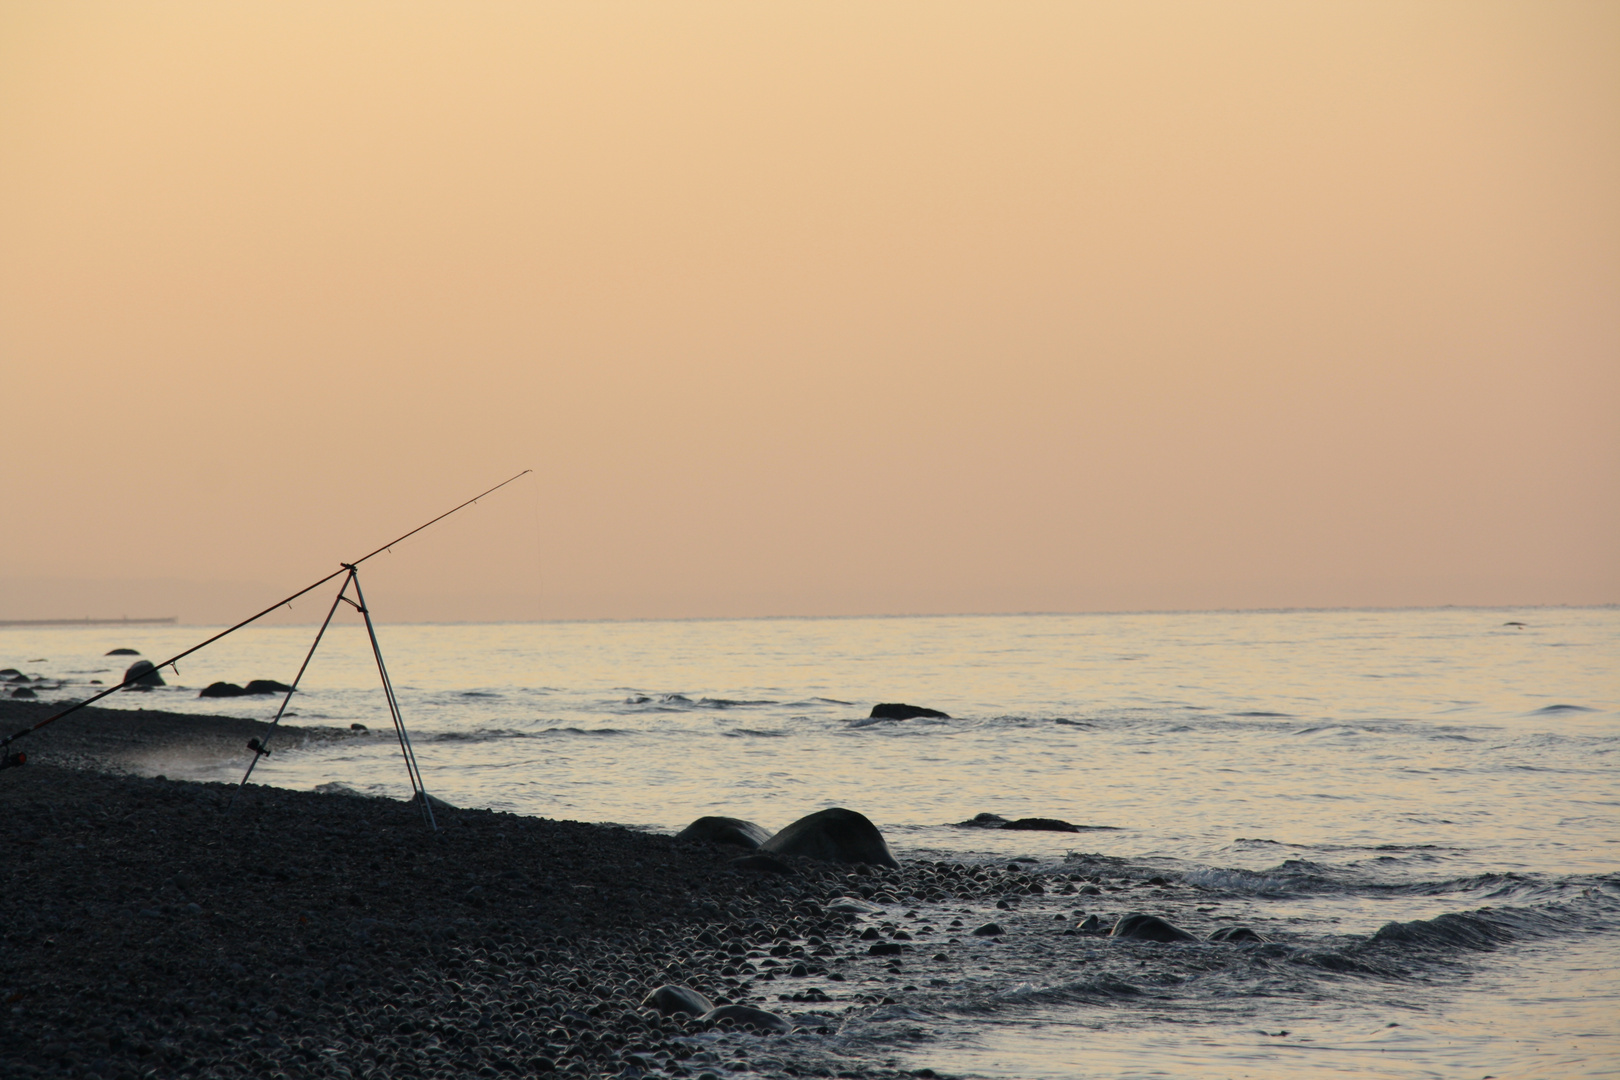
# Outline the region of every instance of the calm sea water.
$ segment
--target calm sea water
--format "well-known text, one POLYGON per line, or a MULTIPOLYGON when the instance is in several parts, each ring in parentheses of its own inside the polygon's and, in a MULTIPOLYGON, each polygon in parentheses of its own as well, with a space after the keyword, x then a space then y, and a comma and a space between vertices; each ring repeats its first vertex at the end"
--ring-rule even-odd
MULTIPOLYGON (((1081 969, 1119 963, 1117 954, 1060 957, 1007 950, 994 972, 851 1023, 843 1037, 886 1059, 978 1076, 1290 1076, 1303 1072, 1385 1077, 1614 1076, 1620 1069, 1620 611, 1611 608, 1381 611, 382 626, 380 636, 430 791, 456 804, 673 831, 702 814, 740 815, 775 829, 822 806, 852 806, 877 821, 900 856, 927 857, 1162 874, 1200 887, 1179 921, 1238 919, 1280 942, 1267 959, 1165 967, 1129 996, 1102 994, 1081 969), (984 832, 951 825, 984 811, 1113 827, 1081 834, 984 832), (948 711, 952 720, 867 721, 875 702, 902 701, 948 711), (1418 923, 1400 942, 1372 936, 1390 921, 1418 923)), ((294 704, 294 723, 368 723, 375 736, 266 759, 254 779, 298 789, 333 783, 396 797, 408 791, 362 629, 346 624, 329 632, 294 704)), ((207 682, 293 677, 313 628, 281 627, 241 632, 181 665, 180 686, 113 697, 108 705, 269 717, 271 699, 197 700, 207 682)), ((197 628, 0 630, 0 663, 64 682, 41 696, 68 699, 123 669, 106 649, 128 645, 157 660, 207 636, 197 628)), ((153 759, 150 771, 211 780, 237 779, 244 764, 153 759)))

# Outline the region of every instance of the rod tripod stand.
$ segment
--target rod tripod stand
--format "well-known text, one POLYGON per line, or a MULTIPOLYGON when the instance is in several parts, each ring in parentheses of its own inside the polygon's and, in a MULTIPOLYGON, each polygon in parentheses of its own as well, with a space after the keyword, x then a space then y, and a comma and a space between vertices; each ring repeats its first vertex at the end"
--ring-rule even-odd
POLYGON ((413 791, 414 800, 419 803, 429 828, 438 831, 430 797, 425 788, 380 647, 372 618, 361 588, 356 564, 342 563, 346 573, 343 583, 317 633, 264 738, 250 740, 248 747, 254 754, 229 805, 234 804, 259 761, 271 752, 267 744, 283 716, 315 652, 340 605, 347 602, 363 617, 384 693, 413 791), (352 599, 348 594, 352 585, 354 595, 352 599))

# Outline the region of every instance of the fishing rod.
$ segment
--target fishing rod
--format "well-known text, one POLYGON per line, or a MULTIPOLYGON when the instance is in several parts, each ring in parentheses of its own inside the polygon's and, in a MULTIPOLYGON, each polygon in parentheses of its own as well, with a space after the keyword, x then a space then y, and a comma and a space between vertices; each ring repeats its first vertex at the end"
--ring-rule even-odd
MULTIPOLYGON (((148 670, 157 671, 169 666, 178 676, 177 662, 314 590, 340 576, 352 573, 355 567, 518 479, 533 471, 526 469, 521 472, 349 563, 340 564, 340 569, 255 614, 154 666, 148 670)), ((121 682, 17 732, 0 740, 0 769, 26 763, 26 754, 5 752, 10 744, 114 693, 138 684, 147 671, 132 677, 128 671, 121 682)))

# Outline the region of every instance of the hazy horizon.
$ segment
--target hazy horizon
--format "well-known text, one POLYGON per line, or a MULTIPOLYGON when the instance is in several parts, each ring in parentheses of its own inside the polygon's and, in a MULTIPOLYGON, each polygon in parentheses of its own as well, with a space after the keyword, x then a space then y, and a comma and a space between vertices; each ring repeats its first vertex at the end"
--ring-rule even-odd
POLYGON ((367 565, 366 587, 384 621, 1613 605, 1620 591, 1620 6, 1591 3, 1234 3, 682 5, 42 3, 0 3, 0 460, 10 484, 0 537, 0 619, 175 615, 190 623, 231 622, 526 467, 524 479, 367 565))

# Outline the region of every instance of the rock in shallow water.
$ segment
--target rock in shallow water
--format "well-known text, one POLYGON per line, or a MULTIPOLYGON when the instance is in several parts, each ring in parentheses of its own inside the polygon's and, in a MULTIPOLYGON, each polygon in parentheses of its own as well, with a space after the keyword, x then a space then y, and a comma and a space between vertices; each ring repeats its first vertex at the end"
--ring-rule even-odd
POLYGON ((715 1009, 713 1002, 700 993, 684 985, 664 984, 647 995, 642 1004, 666 1015, 689 1014, 695 1016, 703 1016, 715 1009))
POLYGON ((740 1004, 729 1004, 714 1008, 702 1015, 701 1020, 717 1023, 723 1020, 729 1020, 738 1025, 750 1024, 761 1030, 785 1033, 791 1031, 792 1025, 786 1018, 774 1013, 740 1004))
POLYGON ((950 719, 948 714, 938 710, 901 703, 882 703, 873 706, 868 718, 902 720, 920 718, 950 719))
POLYGON ((839 863, 862 863, 898 868, 899 864, 890 851, 881 833, 871 821, 857 812, 843 808, 828 808, 795 821, 760 845, 760 851, 771 854, 799 856, 839 863))
POLYGON ((124 682, 136 686, 156 687, 166 685, 153 663, 147 660, 139 660, 130 666, 125 673, 124 682))
POLYGON ((248 693, 242 686, 230 682, 218 681, 208 685, 200 691, 198 696, 204 698, 221 698, 242 696, 248 693))
POLYGON ((1039 818, 1024 818, 1007 822, 1000 827, 1009 830, 1070 832, 1081 832, 1080 827, 1068 822, 1059 819, 1039 818))
POLYGON ((741 819, 721 816, 705 816, 697 819, 674 837, 679 841, 716 843, 754 850, 770 838, 771 833, 758 824, 741 819))
POLYGON ((1209 935, 1208 940, 1214 942, 1223 942, 1245 944, 1264 943, 1268 940, 1249 927, 1222 927, 1209 935))
POLYGON ((1174 926, 1163 919, 1152 915, 1133 913, 1121 917, 1113 928, 1111 936, 1125 940, 1148 941, 1168 943, 1198 941, 1195 936, 1174 926))

